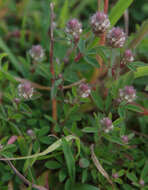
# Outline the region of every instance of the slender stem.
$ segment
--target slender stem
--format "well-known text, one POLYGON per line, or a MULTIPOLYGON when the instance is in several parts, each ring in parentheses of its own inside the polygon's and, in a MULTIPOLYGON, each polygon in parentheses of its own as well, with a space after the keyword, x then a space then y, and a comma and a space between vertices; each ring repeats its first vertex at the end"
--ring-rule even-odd
MULTIPOLYGON (((100 74, 104 73, 104 68, 106 73, 106 69, 107 68, 103 67, 103 61, 102 59, 98 54, 96 58, 98 62, 98 63, 100 66, 100 68, 95 69, 94 73, 92 77, 91 82, 92 84, 96 82, 100 74)), ((100 38, 99 45, 103 46, 105 44, 106 38, 106 33, 103 33, 100 38)), ((109 0, 104 0, 104 13, 107 14, 108 10, 108 8, 109 0)), ((100 4, 100 0, 98 0, 98 9, 99 11, 100 4)))
MULTIPOLYGON (((53 23, 54 19, 54 7, 53 3, 50 4, 51 16, 51 20, 50 24, 51 22, 50 31, 50 55, 49 53, 50 61, 50 71, 52 75, 51 84, 52 82, 52 88, 54 88, 55 80, 55 73, 54 68, 53 57, 54 41, 53 31, 54 29, 53 23)), ((55 97, 53 97, 52 102, 52 116, 55 121, 57 121, 57 102, 55 97)))
POLYGON ((38 190, 47 190, 47 188, 40 186, 37 185, 32 183, 21 174, 14 166, 11 162, 12 161, 5 161, 11 168, 14 172, 25 184, 34 188, 38 190))

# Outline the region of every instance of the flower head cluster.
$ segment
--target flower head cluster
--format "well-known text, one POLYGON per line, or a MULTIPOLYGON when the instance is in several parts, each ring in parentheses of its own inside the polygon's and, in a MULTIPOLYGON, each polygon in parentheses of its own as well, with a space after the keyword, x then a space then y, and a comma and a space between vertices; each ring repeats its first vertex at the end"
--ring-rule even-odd
POLYGON ((125 64, 131 62, 135 61, 134 60, 134 57, 132 51, 128 49, 129 50, 126 50, 123 56, 123 58, 121 62, 121 64, 125 64))
POLYGON ((105 13, 101 12, 100 13, 99 11, 95 13, 90 19, 90 23, 93 31, 96 36, 98 36, 106 31, 110 26, 110 22, 107 15, 105 13))
POLYGON ((104 132, 108 133, 109 132, 114 128, 112 127, 114 127, 112 122, 108 117, 104 117, 104 118, 100 120, 100 122, 103 128, 104 132))
POLYGON ((79 37, 82 32, 82 25, 78 20, 74 18, 74 19, 69 20, 66 27, 66 32, 74 37, 74 39, 79 39, 79 37))
POLYGON ((107 37, 107 41, 108 45, 109 45, 114 48, 119 48, 123 47, 124 44, 126 39, 126 36, 122 29, 118 27, 114 27, 108 32, 107 37))
POLYGON ((25 98, 23 99, 28 99, 32 97, 34 92, 34 89, 29 82, 25 82, 18 85, 18 94, 19 96, 25 98))
POLYGON ((119 97, 120 103, 122 101, 126 101, 128 103, 135 101, 136 97, 136 91, 133 86, 126 86, 122 89, 119 89, 119 97))
POLYGON ((41 45, 33 45, 31 49, 29 51, 30 56, 31 56, 34 61, 40 61, 44 58, 45 52, 44 54, 44 50, 41 45))
POLYGON ((80 83, 79 89, 79 93, 82 98, 85 98, 89 96, 91 92, 91 89, 89 85, 84 83, 82 83, 81 85, 80 83))

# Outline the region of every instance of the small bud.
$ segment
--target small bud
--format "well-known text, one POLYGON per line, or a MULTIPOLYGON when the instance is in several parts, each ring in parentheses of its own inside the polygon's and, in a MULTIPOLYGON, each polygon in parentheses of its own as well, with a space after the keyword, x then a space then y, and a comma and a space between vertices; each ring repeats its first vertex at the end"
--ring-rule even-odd
POLYGON ((27 129, 27 134, 33 139, 35 139, 35 134, 33 130, 29 129, 28 131, 27 129))
POLYGON ((119 177, 118 174, 119 173, 116 173, 112 174, 112 176, 115 180, 116 179, 119 177))
POLYGON ((128 144, 129 139, 128 136, 124 135, 126 136, 122 136, 122 138, 121 136, 123 143, 128 144))
POLYGON ((19 96, 24 98, 27 99, 31 98, 33 96, 34 90, 34 89, 29 82, 25 82, 18 85, 18 94, 19 96))
POLYGON ((90 161, 85 158, 81 158, 79 161, 79 165, 81 168, 85 168, 89 167, 90 162, 89 164, 89 162, 90 161))
POLYGON ((122 89, 119 89, 119 95, 120 103, 122 101, 126 101, 128 103, 135 101, 136 97, 136 91, 133 86, 126 86, 122 89))
POLYGON ((75 19, 71 19, 67 24, 66 29, 66 33, 67 33, 73 36, 76 41, 78 40, 80 35, 82 32, 82 25, 78 20, 74 18, 75 19))
POLYGON ((134 57, 132 51, 128 49, 129 50, 126 50, 122 59, 121 64, 125 64, 131 62, 135 61, 134 60, 134 57))
POLYGON ((144 180, 142 179, 140 179, 139 184, 142 186, 146 185, 145 184, 144 180))
POLYGON ((45 53, 44 55, 44 49, 39 45, 33 45, 31 49, 30 48, 29 53, 32 58, 33 59, 35 60, 33 61, 41 61, 44 57, 45 53))
POLYGON ((18 105, 20 103, 20 99, 18 98, 14 98, 14 102, 18 105))
POLYGON ((100 121, 101 124, 104 129, 103 128, 104 132, 106 132, 107 133, 111 131, 113 128, 114 127, 111 120, 107 117, 106 117, 101 120, 100 121))
POLYGON ((107 15, 105 13, 101 12, 96 12, 90 19, 90 23, 93 31, 96 36, 98 36, 106 31, 110 26, 110 22, 107 15))
POLYGON ((85 98, 89 96, 91 92, 91 89, 89 85, 84 83, 82 83, 81 85, 80 83, 79 89, 79 93, 82 98, 85 98))
POLYGON ((123 47, 124 44, 126 39, 126 36, 122 29, 118 27, 114 27, 108 32, 107 37, 107 41, 108 45, 109 45, 114 48, 119 48, 123 47))

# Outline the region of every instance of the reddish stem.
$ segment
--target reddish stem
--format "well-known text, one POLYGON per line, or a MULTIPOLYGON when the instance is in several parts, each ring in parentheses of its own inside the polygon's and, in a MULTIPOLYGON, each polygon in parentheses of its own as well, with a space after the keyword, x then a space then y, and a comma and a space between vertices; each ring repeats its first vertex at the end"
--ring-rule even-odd
MULTIPOLYGON (((54 13, 53 9, 54 9, 53 3, 50 4, 51 14, 51 19, 50 34, 50 56, 49 54, 50 60, 50 71, 52 75, 51 84, 52 82, 52 88, 54 87, 55 81, 55 73, 54 68, 53 57, 54 41, 53 30, 54 28, 53 23, 54 17, 54 13)), ((56 99, 57 98, 53 97, 52 102, 52 116, 55 122, 56 120, 57 122, 57 104, 56 99)))
MULTIPOLYGON (((92 77, 91 81, 92 85, 94 82, 95 84, 97 80, 100 74, 102 74, 100 75, 104 74, 105 71, 106 73, 106 67, 103 67, 103 61, 101 57, 97 55, 97 56, 96 58, 100 66, 100 68, 95 70, 95 71, 92 77)), ((100 39, 99 44, 100 45, 104 46, 103 45, 105 44, 106 38, 106 33, 103 33, 100 39)), ((107 14, 108 10, 108 8, 109 0, 104 0, 104 13, 107 14)), ((100 1, 100 0, 98 0, 98 9, 99 11, 100 1)))
POLYGON ((104 0, 104 13, 107 14, 108 12, 108 10, 109 0, 104 0))

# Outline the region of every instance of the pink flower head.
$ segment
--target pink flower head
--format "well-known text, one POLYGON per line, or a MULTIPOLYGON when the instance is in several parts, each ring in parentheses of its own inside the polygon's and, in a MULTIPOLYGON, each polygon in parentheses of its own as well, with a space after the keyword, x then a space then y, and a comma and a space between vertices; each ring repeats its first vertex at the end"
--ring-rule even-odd
POLYGON ((110 22, 107 15, 103 12, 99 12, 99 11, 97 12, 93 15, 92 16, 90 19, 90 23, 93 31, 96 36, 98 36, 106 31, 110 26, 110 22))
POLYGON ((115 48, 119 48, 123 47, 124 44, 126 39, 126 36, 122 29, 118 27, 114 27, 108 32, 107 37, 107 41, 110 46, 115 48))
POLYGON ((100 122, 103 128, 106 133, 110 132, 113 128, 114 127, 111 120, 107 117, 104 117, 104 118, 100 120, 100 122))

